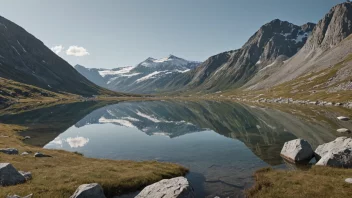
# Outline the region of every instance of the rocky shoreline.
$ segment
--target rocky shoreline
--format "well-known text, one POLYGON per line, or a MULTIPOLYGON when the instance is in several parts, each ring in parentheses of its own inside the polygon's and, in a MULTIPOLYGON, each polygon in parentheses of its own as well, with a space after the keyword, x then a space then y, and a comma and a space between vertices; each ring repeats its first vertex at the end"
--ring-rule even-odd
POLYGON ((343 107, 347 108, 352 109, 352 102, 336 102, 317 100, 295 100, 292 98, 285 98, 279 97, 281 98, 274 98, 270 99, 266 98, 260 98, 255 100, 251 100, 240 98, 235 98, 235 100, 243 102, 265 103, 269 103, 286 104, 308 105, 323 106, 332 106, 343 107))

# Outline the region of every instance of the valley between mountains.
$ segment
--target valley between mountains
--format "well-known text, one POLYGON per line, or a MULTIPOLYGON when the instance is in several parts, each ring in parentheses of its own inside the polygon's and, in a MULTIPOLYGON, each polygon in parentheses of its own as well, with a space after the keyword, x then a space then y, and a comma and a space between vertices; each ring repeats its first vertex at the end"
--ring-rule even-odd
MULTIPOLYGON (((343 180, 352 174, 351 169, 317 166, 311 161, 303 166, 286 163, 280 156, 282 145, 295 138, 307 138, 315 148, 344 135, 349 141, 352 111, 352 3, 348 1, 334 6, 316 23, 308 21, 304 24, 295 24, 279 19, 268 21, 244 41, 242 47, 209 55, 206 60, 191 60, 171 54, 165 57, 144 57, 138 64, 106 69, 105 65, 72 65, 46 46, 44 42, 10 20, 0 16, 0 148, 0 163, 6 161, 21 169, 32 171, 33 177, 23 184, 3 187, 0 177, 0 195, 8 198, 15 193, 25 196, 31 192, 36 197, 70 197, 80 184, 99 182, 103 197, 127 196, 140 191, 147 186, 164 179, 179 177, 187 180, 193 180, 202 193, 198 197, 214 197, 218 195, 236 197, 347 197, 352 193, 352 186, 343 180), (17 151, 16 155, 6 155, 8 151, 17 151), (38 152, 44 158, 36 158, 38 152), (17 156, 19 150, 24 154, 17 156)), ((351 161, 352 146, 348 143, 348 156, 351 161)))

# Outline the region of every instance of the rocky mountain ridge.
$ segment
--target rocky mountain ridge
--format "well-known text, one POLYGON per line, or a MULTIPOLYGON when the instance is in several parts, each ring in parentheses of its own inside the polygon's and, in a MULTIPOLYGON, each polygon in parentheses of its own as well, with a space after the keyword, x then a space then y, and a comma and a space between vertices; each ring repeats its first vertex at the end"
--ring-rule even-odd
MULTIPOLYGON (((300 51, 288 60, 282 63, 281 67, 273 71, 267 78, 257 82, 249 87, 249 89, 260 90, 260 89, 269 88, 296 79, 305 75, 312 74, 312 80, 315 72, 317 77, 318 74, 325 76, 328 79, 321 79, 324 83, 329 84, 329 79, 338 84, 349 79, 352 73, 351 64, 348 57, 352 52, 350 37, 352 30, 352 3, 346 2, 335 6, 320 20, 305 44, 300 51), (330 75, 327 75, 330 71, 334 73, 330 75), (339 66, 338 71, 333 72, 339 66), (324 74, 320 73, 325 70, 324 74)), ((318 85, 311 81, 311 84, 318 85)), ((351 90, 351 86, 346 90, 351 90)), ((328 88, 331 84, 325 88, 328 88)))
POLYGON ((190 61, 171 55, 170 55, 161 59, 150 58, 150 57, 140 63, 136 66, 132 66, 109 69, 84 68, 84 66, 76 65, 75 69, 88 79, 98 85, 112 90, 133 93, 156 93, 166 85, 170 80, 176 78, 182 74, 187 72, 197 67, 200 63, 196 61, 190 61))
POLYGON ((0 16, 0 77, 32 85, 55 92, 65 92, 82 95, 97 95, 104 92, 109 93, 113 92, 104 89, 92 83, 81 75, 68 63, 57 55, 44 45, 44 43, 26 31, 26 30, 12 22, 0 16))

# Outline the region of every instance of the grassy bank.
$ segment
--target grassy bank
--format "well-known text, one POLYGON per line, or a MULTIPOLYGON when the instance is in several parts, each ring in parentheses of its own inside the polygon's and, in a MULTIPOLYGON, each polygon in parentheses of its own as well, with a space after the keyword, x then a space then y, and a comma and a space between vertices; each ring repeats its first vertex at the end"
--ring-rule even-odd
POLYGON ((265 168, 258 170, 255 174, 256 183, 252 188, 247 190, 246 193, 247 197, 259 198, 291 198, 304 197, 308 198, 312 197, 327 198, 343 198, 350 197, 352 193, 352 184, 347 184, 344 180, 352 177, 352 169, 344 169, 314 166, 310 169, 305 171, 301 170, 283 171, 285 170, 274 170, 270 168, 265 168))
POLYGON ((150 161, 143 162, 104 160, 87 158, 78 154, 56 150, 49 150, 31 146, 25 144, 17 133, 25 128, 17 126, 0 124, 0 148, 16 148, 21 152, 41 152, 53 156, 52 158, 34 158, 32 154, 24 156, 18 155, 8 155, 0 153, 0 162, 8 162, 14 165, 17 170, 29 171, 32 173, 33 179, 23 184, 6 187, 0 187, 0 197, 5 197, 9 194, 17 194, 23 196, 33 193, 35 197, 49 197, 54 198, 68 197, 73 194, 77 187, 82 184, 95 182, 101 184, 107 196, 110 197, 114 195, 135 191, 164 178, 169 178, 184 175, 189 171, 181 166, 175 164, 150 161))

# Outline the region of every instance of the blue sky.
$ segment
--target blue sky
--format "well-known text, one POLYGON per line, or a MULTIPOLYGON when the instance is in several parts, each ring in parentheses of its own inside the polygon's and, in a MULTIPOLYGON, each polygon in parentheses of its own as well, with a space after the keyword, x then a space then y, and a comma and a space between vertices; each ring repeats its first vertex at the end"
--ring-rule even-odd
POLYGON ((1 0, 0 15, 18 24, 44 42, 49 48, 60 45, 64 48, 58 54, 72 65, 79 64, 89 67, 110 68, 135 65, 149 57, 161 58, 171 54, 190 60, 203 61, 212 55, 225 51, 239 48, 264 24, 276 18, 301 25, 307 22, 317 22, 335 5, 345 1, 343 0, 222 0, 76 0, 33 0, 29 1, 15 0, 1 0))

